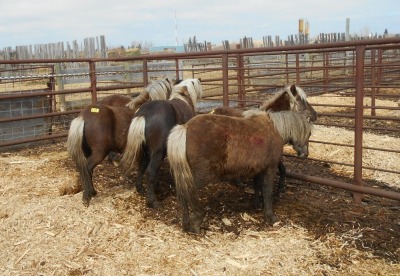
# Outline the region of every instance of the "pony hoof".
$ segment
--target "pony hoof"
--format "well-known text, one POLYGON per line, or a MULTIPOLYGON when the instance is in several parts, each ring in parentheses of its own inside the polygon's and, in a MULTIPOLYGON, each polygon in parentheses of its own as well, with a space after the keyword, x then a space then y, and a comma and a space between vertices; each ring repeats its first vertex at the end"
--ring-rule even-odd
POLYGON ((82 200, 83 204, 85 207, 89 207, 90 203, 90 199, 87 199, 83 198, 82 200))
POLYGON ((145 195, 145 191, 143 187, 137 187, 136 185, 136 191, 141 195, 145 195))
POLYGON ((147 202, 147 206, 150 208, 157 209, 161 208, 161 206, 160 202, 156 201, 152 202, 147 202))
POLYGON ((200 232, 201 232, 199 227, 188 226, 184 226, 183 229, 186 232, 194 234, 200 234, 200 232))
POLYGON ((231 181, 231 184, 240 188, 242 188, 246 187, 246 183, 245 185, 241 180, 237 179, 235 179, 231 181))
POLYGON ((266 223, 272 225, 276 222, 278 221, 278 220, 275 214, 272 215, 265 218, 266 223))

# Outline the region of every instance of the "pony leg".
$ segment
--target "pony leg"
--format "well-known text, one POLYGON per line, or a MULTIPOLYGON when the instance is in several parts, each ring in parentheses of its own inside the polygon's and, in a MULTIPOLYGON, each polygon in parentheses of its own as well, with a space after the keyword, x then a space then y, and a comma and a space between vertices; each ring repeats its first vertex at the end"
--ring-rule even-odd
POLYGON ((157 186, 158 188, 158 180, 157 178, 158 172, 163 160, 163 154, 159 153, 155 153, 150 160, 148 167, 147 165, 146 174, 147 184, 146 203, 148 207, 153 208, 158 208, 160 207, 160 203, 157 199, 155 195, 155 190, 157 186))
POLYGON ((138 161, 138 172, 136 181, 135 185, 138 193, 143 195, 144 193, 143 181, 143 177, 147 168, 149 164, 149 158, 147 154, 142 154, 139 160, 138 161))
POLYGON ((262 207, 262 202, 261 204, 260 198, 262 195, 262 191, 264 176, 264 174, 258 174, 260 175, 256 175, 253 179, 254 198, 254 206, 257 210, 258 209, 262 207))
POLYGON ((284 165, 282 161, 280 161, 278 165, 279 174, 278 191, 278 195, 282 193, 285 193, 286 187, 285 182, 286 170, 284 165))
POLYGON ((87 158, 87 164, 85 167, 81 169, 81 173, 83 188, 83 203, 86 207, 89 206, 91 198, 97 195, 97 192, 94 187, 92 178, 95 167, 102 162, 107 155, 107 153, 98 153, 87 158))
POLYGON ((181 203, 182 215, 182 226, 184 231, 189 232, 193 232, 192 228, 191 227, 189 212, 189 208, 186 201, 184 200, 183 199, 181 203))
POLYGON ((230 184, 231 182, 231 184, 240 188, 242 188, 246 187, 246 183, 245 185, 239 178, 235 178, 235 179, 229 181, 230 184))
POLYGON ((82 184, 82 188, 83 192, 82 199, 84 206, 88 207, 90 203, 91 198, 94 197, 97 193, 93 186, 92 179, 93 170, 89 166, 85 166, 85 167, 80 169, 80 176, 82 184))
POLYGON ((264 208, 263 212, 264 214, 264 218, 267 223, 269 223, 273 224, 277 219, 273 211, 272 207, 273 193, 273 189, 274 177, 276 173, 276 168, 275 166, 267 169, 266 174, 263 178, 263 182, 262 189, 264 201, 264 208))
POLYGON ((189 229, 190 232, 197 233, 197 234, 201 232, 200 231, 201 225, 205 216, 205 213, 203 209, 199 207, 199 202, 196 200, 194 203, 195 207, 192 208, 193 215, 192 215, 190 228, 189 229))
MULTIPOLYGON (((190 217, 189 212, 189 208, 187 199, 182 198, 179 200, 182 211, 182 222, 183 230, 189 232, 199 234, 201 231, 201 225, 205 216, 205 214, 204 209, 200 207, 200 203, 196 197, 194 195, 190 201, 190 207, 192 211, 192 215, 190 217)), ((195 190, 191 192, 195 193, 195 190)))

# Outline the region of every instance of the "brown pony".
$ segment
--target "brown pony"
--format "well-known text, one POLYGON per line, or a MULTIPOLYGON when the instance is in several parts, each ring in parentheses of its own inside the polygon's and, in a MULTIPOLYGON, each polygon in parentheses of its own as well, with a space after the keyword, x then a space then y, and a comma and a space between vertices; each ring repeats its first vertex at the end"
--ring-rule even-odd
POLYGON ((121 160, 123 166, 126 173, 138 167, 138 176, 136 182, 136 188, 139 193, 143 193, 142 179, 145 174, 146 176, 147 189, 146 194, 146 202, 147 206, 157 209, 160 205, 155 195, 155 189, 158 185, 158 172, 166 155, 166 142, 170 131, 175 125, 185 123, 195 115, 195 107, 197 100, 201 98, 202 94, 202 89, 200 79, 186 79, 174 87, 169 100, 165 101, 151 101, 142 105, 136 113, 129 128, 126 147, 121 160))
POLYGON ((167 146, 167 154, 173 176, 175 180, 176 195, 182 212, 182 226, 185 231, 199 233, 204 214, 203 208, 199 206, 195 191, 209 183, 243 177, 254 177, 262 188, 264 200, 264 220, 271 223, 277 221, 272 208, 272 199, 273 181, 276 170, 282 156, 284 144, 288 143, 292 144, 299 157, 304 158, 308 157, 308 140, 311 134, 312 126, 309 113, 286 111, 274 113, 267 113, 260 111, 247 111, 242 118, 208 114, 196 116, 185 124, 174 127, 169 136, 167 146), (192 216, 188 215, 191 210, 192 216))
MULTIPOLYGON (((273 94, 269 99, 265 100, 259 108, 261 110, 271 112, 283 111, 285 110, 300 111, 308 110, 311 115, 311 121, 315 122, 317 119, 317 114, 313 107, 308 103, 306 94, 302 88, 293 84, 285 87, 281 90, 273 94)), ((213 114, 231 116, 242 117, 244 111, 236 108, 223 106, 216 108, 209 113, 213 114)), ((278 194, 285 192, 285 181, 286 169, 282 161, 278 164, 279 175, 278 190, 278 194)), ((241 185, 239 180, 235 180, 236 185, 241 185)), ((258 208, 258 201, 256 199, 255 203, 258 208)), ((256 193, 256 197, 258 196, 256 193)))
POLYGON ((97 193, 93 186, 92 177, 94 168, 103 161, 106 156, 111 153, 122 153, 125 147, 126 143, 128 129, 136 110, 126 106, 136 107, 139 102, 143 104, 143 99, 149 100, 160 99, 166 99, 171 91, 170 81, 166 79, 151 84, 139 95, 140 99, 130 99, 130 97, 114 95, 104 98, 101 103, 91 104, 85 107, 81 112, 78 117, 71 122, 67 142, 67 151, 74 161, 80 176, 80 180, 83 191, 83 202, 85 206, 89 205, 90 201, 97 193), (164 88, 164 95, 161 93, 160 82, 164 88), (103 104, 108 102, 109 105, 103 104))

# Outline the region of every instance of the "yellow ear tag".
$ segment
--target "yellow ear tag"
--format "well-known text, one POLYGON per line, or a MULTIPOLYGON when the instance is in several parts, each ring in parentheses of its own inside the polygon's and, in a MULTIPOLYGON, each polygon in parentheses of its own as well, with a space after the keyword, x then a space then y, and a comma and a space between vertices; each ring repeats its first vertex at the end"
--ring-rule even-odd
POLYGON ((91 108, 91 112, 94 113, 98 113, 99 112, 99 108, 91 108))

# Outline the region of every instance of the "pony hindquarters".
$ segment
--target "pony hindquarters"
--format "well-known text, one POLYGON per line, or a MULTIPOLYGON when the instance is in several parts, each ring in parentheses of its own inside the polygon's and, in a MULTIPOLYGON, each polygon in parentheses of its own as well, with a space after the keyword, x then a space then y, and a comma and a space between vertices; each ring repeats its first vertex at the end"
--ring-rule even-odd
POLYGON ((81 184, 80 185, 83 191, 83 195, 82 199, 85 206, 89 205, 91 197, 95 196, 97 193, 94 188, 92 184, 92 171, 85 156, 83 147, 84 133, 84 119, 81 115, 72 121, 70 127, 67 142, 67 151, 72 159, 75 163, 77 170, 79 174, 81 184))
MULTIPOLYGON (((146 194, 146 203, 149 208, 159 208, 160 204, 155 195, 155 191, 159 184, 158 174, 165 158, 167 149, 166 144, 170 131, 175 125, 185 123, 195 115, 193 100, 199 96, 193 86, 195 85, 189 86, 175 86, 173 91, 169 100, 164 100, 150 101, 142 105, 135 114, 135 119, 131 122, 131 127, 137 124, 135 120, 139 117, 143 117, 143 121, 140 125, 140 135, 135 135, 138 131, 129 130, 126 153, 123 157, 123 163, 133 165, 135 162, 139 164, 138 176, 137 181, 141 181, 145 174, 147 187, 146 194), (140 152, 141 153, 136 155, 132 152, 140 152), (190 87, 192 87, 192 93, 190 93, 190 87), (133 144, 136 144, 134 149, 133 144)), ((134 128, 138 129, 139 125, 134 128)))
POLYGON ((176 124, 177 113, 170 101, 161 101, 150 101, 142 105, 135 115, 135 117, 132 121, 128 134, 127 145, 122 158, 122 163, 125 171, 138 168, 136 184, 138 192, 143 193, 142 183, 144 175, 146 177, 146 205, 151 208, 159 208, 160 204, 155 195, 155 191, 158 186, 158 173, 166 155, 166 142, 170 131, 176 124))
POLYGON ((88 206, 92 197, 97 194, 93 186, 92 180, 92 176, 94 168, 103 161, 106 156, 112 151, 120 153, 124 149, 126 142, 126 133, 133 115, 133 111, 125 107, 114 107, 101 104, 91 104, 83 109, 79 116, 72 121, 67 142, 67 149, 77 166, 82 181, 83 195, 83 201, 84 205, 88 206))

